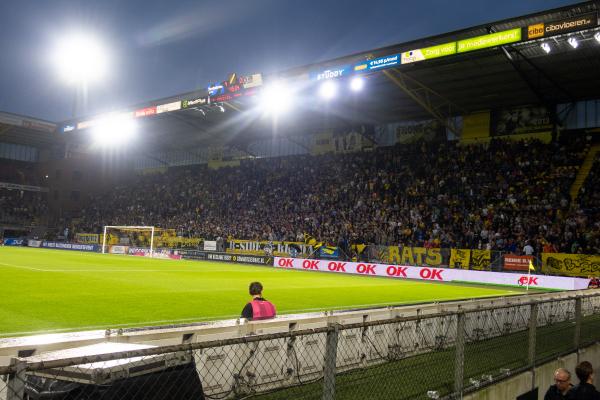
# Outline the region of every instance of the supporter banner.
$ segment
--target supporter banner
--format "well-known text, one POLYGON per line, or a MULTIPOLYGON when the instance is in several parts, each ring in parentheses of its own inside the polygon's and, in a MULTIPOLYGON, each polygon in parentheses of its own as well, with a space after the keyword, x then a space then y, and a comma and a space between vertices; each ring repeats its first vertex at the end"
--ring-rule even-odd
POLYGON ((468 269, 470 261, 471 251, 468 249, 456 249, 452 248, 451 251, 449 266, 451 268, 457 268, 468 269))
POLYGON ((41 247, 42 242, 39 240, 28 240, 27 246, 28 245, 29 247, 33 247, 37 248, 41 247))
POLYGON ((396 143, 404 144, 417 142, 422 140, 427 141, 431 141, 444 135, 444 126, 437 121, 422 121, 418 122, 398 123, 395 124, 396 143))
POLYGON ((420 49, 417 49, 405 52, 402 53, 401 62, 402 64, 406 64, 440 57, 456 54, 456 42, 451 42, 443 44, 420 49))
POLYGON ((307 256, 313 253, 315 250, 313 246, 302 242, 288 242, 272 241, 274 242, 262 241, 234 240, 236 239, 227 241, 227 247, 226 252, 229 253, 244 254, 265 255, 265 246, 271 243, 273 247, 273 255, 286 257, 307 256))
POLYGON ((217 242, 215 241, 204 241, 204 247, 203 247, 205 251, 217 251, 217 242))
POLYGON ((484 271, 474 271, 459 269, 450 269, 367 263, 348 262, 287 258, 276 257, 274 261, 275 268, 317 271, 387 277, 401 279, 413 279, 440 282, 462 282, 516 286, 550 289, 573 290, 588 289, 589 279, 540 275, 533 275, 509 273, 503 273, 484 271))
POLYGON ((541 133, 553 131, 549 112, 545 107, 524 107, 520 108, 493 110, 490 115, 491 133, 492 136, 498 136, 515 135, 541 133))
POLYGON ((530 261, 533 262, 533 256, 520 256, 512 254, 505 254, 504 257, 504 264, 503 269, 510 271, 523 271, 527 272, 529 268, 530 261))
POLYGON ((198 248, 203 239, 199 238, 187 238, 175 236, 160 236, 154 238, 154 246, 158 248, 159 247, 176 248, 198 248))
POLYGON ((81 233, 77 233, 75 236, 75 240, 79 243, 87 243, 92 244, 99 243, 100 238, 100 234, 81 233))
POLYGON ((332 132, 323 132, 317 134, 312 137, 312 146, 310 150, 312 155, 319 155, 334 152, 335 150, 335 144, 333 134, 332 132))
POLYGON ((532 39, 556 35, 572 31, 587 29, 597 26, 597 13, 590 13, 575 17, 551 22, 543 22, 527 26, 527 38, 532 39))
POLYGON ((206 253, 206 259, 210 261, 217 261, 237 263, 253 264, 262 265, 266 265, 273 266, 273 257, 267 256, 240 255, 236 254, 220 253, 206 253))
POLYGON ((397 246, 389 246, 387 252, 388 250, 387 258, 381 257, 380 258, 389 260, 387 262, 409 265, 420 265, 435 266, 437 267, 442 265, 442 261, 441 249, 437 248, 411 247, 405 246, 401 247, 397 246))
POLYGON ((486 250, 472 249, 471 252, 470 262, 468 267, 473 270, 491 270, 491 250, 486 250))
POLYGON ((100 250, 100 245, 89 244, 67 243, 47 241, 43 241, 41 244, 41 248, 57 249, 64 250, 72 250, 81 251, 96 252, 100 250))
POLYGON ((4 241, 4 245, 9 246, 23 246, 25 243, 24 239, 16 238, 5 238, 4 241))
POLYGON ((462 40, 457 42, 457 53, 462 53, 487 48, 494 47, 511 43, 517 42, 521 40, 521 28, 516 28, 499 32, 462 40))
POLYGON ((335 135, 333 138, 334 149, 335 153, 348 153, 357 152, 362 150, 367 147, 373 147, 375 143, 364 135, 363 135, 358 132, 354 131, 346 134, 340 135, 335 135))
POLYGON ((542 253, 542 258, 543 272, 549 274, 558 274, 572 276, 578 276, 587 277, 592 276, 596 277, 600 276, 600 255, 594 255, 572 254, 556 253, 542 253))
POLYGON ((203 251, 195 250, 189 250, 185 249, 183 250, 178 250, 177 252, 183 259, 200 260, 206 260, 207 258, 207 253, 203 251))
POLYGON ((478 139, 490 137, 490 111, 484 111, 480 112, 474 113, 463 116, 463 128, 460 140, 463 142, 477 141, 478 139))

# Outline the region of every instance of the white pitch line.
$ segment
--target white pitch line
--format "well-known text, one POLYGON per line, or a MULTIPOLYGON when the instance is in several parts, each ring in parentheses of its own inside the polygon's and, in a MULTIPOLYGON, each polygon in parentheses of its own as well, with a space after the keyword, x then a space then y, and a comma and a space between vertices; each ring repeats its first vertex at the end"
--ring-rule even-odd
POLYGON ((1 265, 13 268, 29 270, 37 271, 46 272, 47 270, 30 267, 12 264, 4 263, 0 263, 0 265, 1 265))
POLYGON ((100 266, 96 269, 46 269, 36 268, 20 265, 4 263, 0 263, 1 266, 5 266, 13 268, 44 272, 108 272, 183 272, 194 271, 193 267, 186 269, 170 269, 167 267, 163 269, 104 269, 100 266))

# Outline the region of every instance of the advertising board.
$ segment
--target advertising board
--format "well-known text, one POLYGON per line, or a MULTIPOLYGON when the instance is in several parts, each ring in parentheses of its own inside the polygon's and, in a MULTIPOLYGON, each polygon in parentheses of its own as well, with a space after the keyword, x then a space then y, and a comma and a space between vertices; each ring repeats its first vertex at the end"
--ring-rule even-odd
POLYGON ((516 28, 507 30, 458 41, 457 44, 457 53, 461 53, 508 44, 517 42, 521 40, 521 28, 516 28))
POLYGON ((385 277, 400 279, 411 279, 442 282, 463 282, 501 285, 563 290, 579 290, 588 288, 589 279, 540 275, 533 275, 514 273, 506 273, 427 267, 422 267, 369 263, 345 262, 335 261, 274 257, 274 268, 303 270, 385 277))

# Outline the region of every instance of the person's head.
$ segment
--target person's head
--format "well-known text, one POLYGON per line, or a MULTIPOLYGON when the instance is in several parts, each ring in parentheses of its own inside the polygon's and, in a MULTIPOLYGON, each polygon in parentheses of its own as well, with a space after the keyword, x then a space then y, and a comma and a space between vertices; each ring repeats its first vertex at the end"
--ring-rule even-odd
POLYGON ((571 375, 569 371, 563 368, 558 368, 554 373, 554 379, 556 386, 559 391, 564 393, 565 392, 569 389, 570 385, 570 381, 571 375))
POLYGON ((262 293, 263 287, 261 283, 259 282, 252 282, 249 287, 249 294, 252 296, 260 296, 262 293))
POLYGON ((586 383, 584 382, 590 383, 593 379, 593 368, 590 362, 586 361, 583 361, 577 365, 575 371, 577 376, 582 383, 586 383))

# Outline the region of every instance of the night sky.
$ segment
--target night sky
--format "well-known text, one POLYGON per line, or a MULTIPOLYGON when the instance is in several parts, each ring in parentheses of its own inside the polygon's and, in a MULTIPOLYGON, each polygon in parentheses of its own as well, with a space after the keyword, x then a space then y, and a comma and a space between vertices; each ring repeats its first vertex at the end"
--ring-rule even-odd
POLYGON ((0 110, 59 122, 72 117, 73 89, 59 79, 49 60, 56 39, 66 31, 85 30, 100 38, 111 51, 111 71, 105 81, 90 88, 87 114, 110 111, 138 103, 202 88, 212 81, 222 81, 229 72, 247 73, 267 73, 312 63, 388 45, 426 37, 489 22, 571 4, 578 1, 554 0, 509 0, 505 1, 473 0, 421 0, 417 1, 381 0, 319 0, 245 0, 197 1, 101 0, 79 1, 29 0, 0 0, 0 110))

